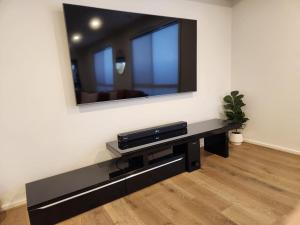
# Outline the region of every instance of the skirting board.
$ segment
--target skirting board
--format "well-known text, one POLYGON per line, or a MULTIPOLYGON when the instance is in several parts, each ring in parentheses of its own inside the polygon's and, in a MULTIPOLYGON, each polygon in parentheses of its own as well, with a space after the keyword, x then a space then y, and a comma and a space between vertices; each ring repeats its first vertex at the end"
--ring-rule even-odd
POLYGON ((26 200, 24 199, 22 200, 17 201, 13 202, 5 203, 4 204, 0 206, 0 211, 6 211, 11 209, 14 208, 21 206, 26 204, 26 200))
POLYGON ((300 150, 297 150, 281 146, 270 144, 263 142, 250 139, 245 138, 244 141, 248 143, 257 145, 269 148, 280 151, 293 154, 300 155, 300 150))

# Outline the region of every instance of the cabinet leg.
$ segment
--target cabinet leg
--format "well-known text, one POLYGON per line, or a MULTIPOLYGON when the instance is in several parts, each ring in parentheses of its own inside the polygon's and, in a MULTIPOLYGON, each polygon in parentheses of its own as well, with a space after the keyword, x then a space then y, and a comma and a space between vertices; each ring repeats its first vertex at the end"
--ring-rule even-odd
POLYGON ((205 150, 209 152, 226 158, 229 157, 229 153, 228 138, 228 132, 214 135, 204 138, 204 146, 205 150))

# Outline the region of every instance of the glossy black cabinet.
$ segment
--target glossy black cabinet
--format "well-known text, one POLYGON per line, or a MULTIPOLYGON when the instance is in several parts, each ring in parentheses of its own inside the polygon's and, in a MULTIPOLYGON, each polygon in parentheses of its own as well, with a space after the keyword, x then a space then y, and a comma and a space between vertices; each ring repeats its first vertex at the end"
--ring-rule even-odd
POLYGON ((112 160, 74 171, 31 183, 26 185, 28 204, 28 211, 31 225, 51 225, 72 217, 104 204, 112 201, 131 193, 185 171, 185 154, 180 155, 172 155, 160 161, 138 169, 134 168, 130 168, 130 164, 126 161, 120 162, 117 160, 112 160), (91 187, 78 190, 74 189, 88 185, 82 181, 90 182, 91 187), (99 184, 92 184, 98 179, 99 184), (74 193, 68 193, 72 188, 74 193), (49 199, 52 195, 53 199, 49 199))
POLYGON ((201 167, 200 150, 199 138, 204 138, 205 150, 223 157, 229 157, 228 138, 227 134, 229 130, 239 128, 239 125, 225 122, 221 120, 210 120, 203 122, 189 125, 187 134, 168 139, 163 140, 153 143, 149 143, 124 150, 118 148, 117 141, 108 143, 107 144, 108 149, 114 153, 118 158, 114 159, 55 176, 26 184, 27 206, 31 225, 52 225, 122 197, 163 180, 186 171, 191 172, 201 167))
POLYGON ((148 169, 144 169, 135 173, 128 177, 126 181, 126 186, 128 194, 134 192, 143 188, 151 185, 163 180, 181 173, 185 171, 185 155, 180 155, 176 157, 172 157, 171 159, 160 162, 148 167, 148 169))
POLYGON ((116 199, 122 197, 127 194, 126 187, 125 173, 119 170, 116 165, 117 161, 115 160, 111 160, 106 162, 97 164, 52 177, 26 184, 27 206, 31 225, 51 225, 72 217, 79 214, 116 199), (118 176, 112 176, 115 172, 119 172, 118 176))
POLYGON ((51 225, 72 217, 89 210, 98 207, 98 206, 114 200, 118 198, 123 197, 126 193, 126 188, 125 181, 119 180, 121 181, 114 182, 104 185, 98 187, 85 192, 82 192, 76 195, 45 205, 29 210, 29 214, 31 225, 51 225))

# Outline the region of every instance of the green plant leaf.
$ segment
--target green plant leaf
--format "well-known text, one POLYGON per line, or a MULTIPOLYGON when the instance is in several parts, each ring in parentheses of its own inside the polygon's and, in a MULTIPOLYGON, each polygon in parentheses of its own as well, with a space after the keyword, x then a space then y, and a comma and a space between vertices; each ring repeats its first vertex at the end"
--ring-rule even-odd
POLYGON ((226 111, 225 113, 227 117, 229 120, 233 120, 234 118, 234 113, 230 111, 226 111))
POLYGON ((228 96, 225 96, 223 100, 227 103, 232 103, 233 105, 233 98, 231 96, 227 95, 228 96))
POLYGON ((243 96, 242 94, 235 97, 238 99, 240 99, 244 98, 244 95, 243 96))
POLYGON ((229 110, 233 110, 234 106, 232 103, 227 103, 229 104, 224 105, 224 109, 229 110))
POLYGON ((247 118, 243 118, 242 121, 243 125, 245 123, 250 119, 247 118))
POLYGON ((239 94, 239 91, 232 91, 231 94, 234 98, 235 97, 239 94))
POLYGON ((236 106, 240 108, 246 105, 245 104, 241 99, 235 99, 234 103, 235 103, 236 106))

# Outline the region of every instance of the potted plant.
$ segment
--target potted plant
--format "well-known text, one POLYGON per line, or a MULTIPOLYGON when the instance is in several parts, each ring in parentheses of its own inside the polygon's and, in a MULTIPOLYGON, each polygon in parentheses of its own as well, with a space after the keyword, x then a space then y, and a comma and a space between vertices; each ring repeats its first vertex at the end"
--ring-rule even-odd
MULTIPOLYGON (((232 122, 233 123, 239 123, 242 130, 245 126, 246 122, 249 120, 246 116, 242 109, 246 104, 243 101, 244 95, 240 94, 239 91, 232 91, 231 94, 224 97, 224 106, 225 114, 227 118, 227 120, 232 122)), ((240 130, 238 129, 237 129, 231 133, 229 137, 231 143, 236 145, 240 145, 243 141, 243 136, 240 130)))

